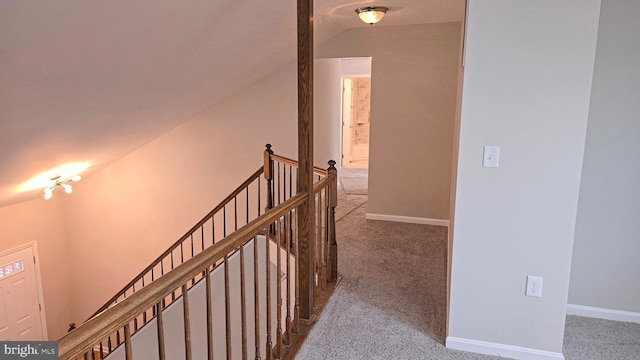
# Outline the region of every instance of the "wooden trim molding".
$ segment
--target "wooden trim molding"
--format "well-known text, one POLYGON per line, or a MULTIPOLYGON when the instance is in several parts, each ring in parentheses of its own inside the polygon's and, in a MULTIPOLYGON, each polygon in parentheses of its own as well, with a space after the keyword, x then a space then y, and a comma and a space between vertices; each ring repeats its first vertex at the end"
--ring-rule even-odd
POLYGON ((441 219, 437 219, 414 217, 402 216, 381 214, 367 213, 366 215, 366 219, 371 220, 376 220, 397 222, 406 223, 423 224, 428 225, 449 227, 449 220, 441 219))

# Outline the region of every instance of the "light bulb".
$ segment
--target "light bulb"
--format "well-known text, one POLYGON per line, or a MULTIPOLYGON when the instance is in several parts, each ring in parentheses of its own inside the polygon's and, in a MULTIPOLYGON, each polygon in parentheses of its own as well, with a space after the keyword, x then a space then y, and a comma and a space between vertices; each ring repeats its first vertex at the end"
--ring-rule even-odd
POLYGON ((48 187, 44 189, 44 198, 47 200, 51 199, 53 190, 49 187, 48 187))
POLYGON ((67 194, 71 194, 72 192, 72 186, 68 184, 61 184, 62 187, 67 194))

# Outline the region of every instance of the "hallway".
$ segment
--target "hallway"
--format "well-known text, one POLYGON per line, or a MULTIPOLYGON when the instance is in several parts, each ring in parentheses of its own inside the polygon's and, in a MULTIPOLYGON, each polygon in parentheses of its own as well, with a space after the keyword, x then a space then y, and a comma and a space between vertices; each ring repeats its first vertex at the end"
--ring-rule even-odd
MULTIPOLYGON (((446 302, 446 251, 447 231, 445 227, 366 220, 367 195, 349 195, 340 185, 338 206, 336 210, 336 226, 339 250, 339 271, 343 279, 296 357, 301 360, 312 359, 488 359, 495 358, 448 350, 443 345, 445 338, 446 302)), ((356 176, 346 168, 342 172, 348 179, 356 176)))
MULTIPOLYGON (((339 185, 339 198, 336 213, 339 254, 339 272, 343 279, 295 358, 300 360, 315 359, 447 359, 453 360, 472 359, 500 359, 495 357, 447 349, 444 345, 446 333, 446 252, 447 231, 445 227, 366 220, 367 195, 347 194, 339 185)), ((640 324, 636 324, 569 316, 565 336, 564 353, 566 359, 640 359, 640 324)), ((353 177, 348 171, 342 171, 342 176, 353 177)))

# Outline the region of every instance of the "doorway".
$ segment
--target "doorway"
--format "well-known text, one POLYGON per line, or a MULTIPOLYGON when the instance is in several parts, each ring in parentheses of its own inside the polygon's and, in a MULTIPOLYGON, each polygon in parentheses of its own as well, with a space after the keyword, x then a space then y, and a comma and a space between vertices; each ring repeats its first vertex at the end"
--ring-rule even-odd
POLYGON ((364 78, 342 78, 342 85, 342 142, 341 167, 346 168, 350 168, 367 169, 369 160, 370 109, 371 95, 371 77, 364 78))
POLYGON ((36 262, 37 254, 34 243, 32 243, 0 254, 0 341, 31 341, 46 340, 47 336, 45 322, 39 274, 36 262))

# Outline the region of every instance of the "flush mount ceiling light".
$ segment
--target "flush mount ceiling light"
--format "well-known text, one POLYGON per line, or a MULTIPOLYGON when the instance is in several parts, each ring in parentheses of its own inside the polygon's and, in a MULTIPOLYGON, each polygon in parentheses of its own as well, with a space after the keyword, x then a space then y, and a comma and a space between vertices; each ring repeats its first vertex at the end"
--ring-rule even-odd
POLYGON ((375 6, 373 7, 365 7, 359 8, 355 10, 361 20, 366 23, 372 25, 382 20, 388 10, 388 7, 375 6))
POLYGON ((72 193, 72 187, 69 183, 74 181, 78 181, 82 178, 78 175, 71 177, 67 178, 63 178, 58 175, 50 178, 50 182, 44 190, 44 197, 47 201, 52 197, 53 191, 58 187, 62 188, 67 194, 72 193))

